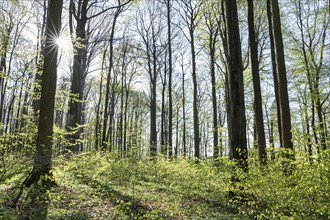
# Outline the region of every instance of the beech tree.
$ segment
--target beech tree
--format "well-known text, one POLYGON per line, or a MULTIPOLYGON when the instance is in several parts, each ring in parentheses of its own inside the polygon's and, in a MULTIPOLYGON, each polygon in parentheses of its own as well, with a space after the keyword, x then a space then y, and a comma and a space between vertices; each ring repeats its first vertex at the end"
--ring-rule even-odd
POLYGON ((108 41, 109 53, 109 65, 107 71, 104 106, 103 115, 102 140, 101 138, 102 150, 104 150, 110 145, 109 151, 113 150, 112 149, 113 137, 112 132, 114 128, 113 124, 114 116, 114 112, 115 104, 114 95, 116 83, 112 83, 111 86, 111 81, 116 78, 113 72, 113 53, 115 32, 117 23, 117 20, 122 12, 126 9, 126 6, 130 4, 133 0, 118 0, 118 5, 113 7, 115 10, 112 21, 111 25, 110 34, 108 41))
POLYGON ((25 182, 26 187, 35 183, 44 175, 51 175, 52 161, 52 145, 54 113, 55 99, 57 76, 57 64, 58 46, 55 39, 59 37, 61 26, 61 19, 63 3, 63 0, 49 0, 48 9, 48 14, 45 35, 44 60, 43 65, 42 82, 41 86, 40 109, 38 127, 38 131, 36 143, 36 150, 34 156, 33 170, 29 177, 25 182))
MULTIPOLYGON (((273 0, 271 3, 272 21, 272 25, 273 29, 275 54, 276 72, 277 73, 276 78, 278 85, 278 91, 280 118, 281 129, 280 134, 282 142, 282 147, 289 150, 293 151, 292 135, 291 130, 291 116, 289 103, 288 90, 285 61, 284 52, 283 40, 282 35, 280 14, 278 2, 277 0, 273 0)), ((292 157, 293 155, 289 156, 286 152, 284 157, 292 157)))
POLYGON ((200 127, 199 121, 198 98, 197 67, 196 58, 195 31, 199 21, 198 17, 202 8, 204 1, 198 1, 198 2, 191 0, 181 1, 179 10, 182 19, 188 29, 188 33, 181 29, 185 37, 188 41, 190 45, 191 55, 191 68, 192 68, 191 72, 193 84, 193 112, 194 144, 194 157, 200 160, 200 136, 199 125, 200 127))
POLYGON ((256 125, 257 140, 257 144, 259 155, 259 159, 263 164, 267 160, 265 135, 263 115, 262 105, 262 101, 260 84, 259 69, 258 52, 258 48, 254 25, 254 13, 253 0, 248 0, 248 23, 249 33, 250 53, 251 59, 252 73, 254 93, 254 105, 256 125))
POLYGON ((237 4, 235 0, 225 0, 226 18, 226 24, 228 48, 228 114, 228 124, 229 146, 230 151, 229 155, 230 159, 237 161, 240 168, 247 170, 248 166, 247 161, 248 154, 247 153, 246 125, 243 81, 243 70, 241 48, 237 9, 237 4))
POLYGON ((160 4, 156 2, 148 2, 147 4, 146 10, 140 10, 138 15, 137 28, 139 34, 142 39, 143 45, 143 50, 145 54, 146 64, 146 70, 148 74, 149 78, 150 92, 150 155, 154 157, 157 153, 157 83, 160 73, 160 68, 159 64, 160 60, 160 56, 163 54, 164 48, 160 40, 164 27, 161 22, 162 16, 159 12, 160 8, 160 4))
MULTIPOLYGON (((71 134, 69 138, 71 145, 69 149, 75 152, 79 151, 81 144, 79 140, 82 130, 81 126, 83 123, 83 113, 84 91, 87 72, 91 57, 88 53, 92 53, 91 45, 91 34, 96 31, 90 27, 92 20, 105 13, 110 10, 114 9, 121 12, 125 6, 129 4, 132 0, 118 1, 118 5, 114 6, 108 5, 106 1, 100 2, 89 0, 70 0, 69 11, 69 23, 71 38, 72 38, 73 48, 75 52, 73 58, 71 93, 71 97, 69 102, 69 106, 67 127, 71 134)), ((95 43, 98 40, 93 39, 95 43)), ((117 19, 118 15, 115 15, 116 19, 117 19)))
POLYGON ((320 82, 327 79, 325 73, 326 71, 325 50, 327 50, 327 42, 326 40, 329 34, 328 30, 330 25, 328 14, 325 10, 327 6, 317 1, 308 2, 299 0, 300 1, 295 2, 293 8, 295 12, 294 14, 299 31, 293 32, 290 34, 294 42, 294 53, 300 54, 297 58, 297 71, 305 73, 301 83, 307 86, 303 89, 302 96, 305 97, 303 103, 306 133, 309 139, 308 141, 310 155, 312 152, 310 126, 313 132, 313 137, 316 147, 318 153, 320 149, 325 150, 328 148, 326 139, 327 135, 326 123, 324 115, 324 105, 330 94, 326 94, 320 86, 320 82), (311 113, 307 110, 311 108, 311 113), (306 88, 309 93, 307 95, 306 88), (312 120, 308 120, 310 116, 312 120), (309 96, 308 101, 306 96, 309 96))
POLYGON ((213 1, 205 5, 203 12, 205 19, 205 24, 207 28, 208 37, 207 42, 208 40, 208 50, 210 62, 210 71, 212 91, 212 99, 213 121, 213 126, 212 130, 213 136, 213 140, 214 158, 218 158, 220 151, 218 141, 219 143, 218 122, 218 115, 217 92, 216 65, 216 58, 217 44, 219 37, 219 26, 217 22, 217 18, 218 16, 217 12, 218 4, 213 1))

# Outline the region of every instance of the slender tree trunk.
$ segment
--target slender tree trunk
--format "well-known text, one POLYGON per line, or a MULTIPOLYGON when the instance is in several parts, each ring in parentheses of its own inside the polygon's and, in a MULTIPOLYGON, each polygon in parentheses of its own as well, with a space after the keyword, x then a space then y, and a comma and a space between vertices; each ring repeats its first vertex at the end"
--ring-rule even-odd
POLYGON ((99 97, 97 105, 96 113, 95 132, 95 150, 98 150, 100 145, 102 146, 102 143, 100 143, 101 140, 100 136, 100 132, 102 128, 101 129, 100 115, 102 114, 101 111, 102 94, 103 80, 103 72, 105 63, 106 51, 107 53, 106 49, 103 54, 102 65, 101 79, 99 87, 99 97))
POLYGON ((254 11, 253 0, 248 0, 248 18, 249 38, 251 57, 252 73, 253 79, 254 97, 255 123, 256 130, 257 136, 257 140, 258 154, 260 162, 264 164, 267 159, 266 149, 266 145, 263 116, 262 103, 259 72, 258 50, 258 46, 256 40, 254 25, 254 11))
POLYGON ((194 38, 194 32, 191 28, 190 33, 190 42, 191 50, 192 66, 192 70, 193 90, 193 118, 194 138, 194 157, 198 159, 200 159, 200 140, 199 123, 199 119, 198 100, 198 96, 197 79, 196 60, 196 56, 194 38))
POLYGON ((278 131, 279 133, 280 145, 282 148, 283 144, 282 137, 281 132, 282 134, 282 129, 280 113, 280 106, 279 89, 277 77, 277 69, 275 53, 274 37, 273 32, 272 12, 271 11, 271 0, 267 0, 267 14, 269 34, 270 45, 271 53, 272 67, 272 71, 274 82, 274 87, 276 104, 277 112, 276 110, 277 118, 278 131))
POLYGON ((183 67, 183 63, 181 67, 182 69, 182 75, 183 73, 182 80, 182 108, 183 126, 182 135, 183 141, 182 139, 183 149, 183 157, 185 157, 187 156, 187 152, 186 135, 186 109, 185 104, 186 106, 185 99, 185 75, 183 67))
POLYGON ((312 146, 310 130, 309 117, 308 113, 308 109, 306 105, 303 106, 303 111, 305 123, 305 127, 307 138, 307 144, 308 152, 309 156, 312 156, 312 146))
MULTIPOLYGON (((164 75, 165 76, 160 78, 162 78, 162 94, 161 111, 161 146, 161 150, 162 154, 167 155, 166 137, 166 117, 165 110, 166 112, 165 102, 165 98, 166 82, 167 66, 165 62, 164 75)), ((167 57, 165 55, 165 61, 167 57)))
MULTIPOLYGON (((178 157, 179 149, 179 107, 177 104, 176 111, 176 134, 175 149, 174 153, 175 157, 178 157)), ((182 153, 181 154, 182 156, 182 153)))
MULTIPOLYGON (((127 143, 127 132, 128 122, 127 117, 128 107, 129 91, 127 87, 126 86, 126 91, 124 110, 124 125, 123 142, 123 146, 124 154, 126 155, 128 150, 127 143)), ((132 127, 132 123, 130 123, 130 128, 132 127)), ((131 131, 129 133, 131 136, 131 131)))
POLYGON ((13 109, 16 97, 15 95, 17 86, 18 80, 16 80, 13 87, 10 101, 7 107, 7 115, 5 125, 5 133, 10 134, 8 133, 12 132, 12 124, 11 122, 13 118, 13 109))
POLYGON ((154 157, 157 153, 157 78, 158 74, 157 65, 157 54, 156 37, 155 28, 152 24, 151 30, 152 46, 151 44, 152 50, 152 71, 150 68, 150 72, 151 70, 153 74, 151 85, 151 89, 150 118, 150 155, 154 157))
POLYGON ((173 153, 173 126, 173 110, 172 91, 172 73, 173 69, 172 58, 172 46, 171 19, 171 1, 173 0, 167 0, 166 4, 167 8, 167 15, 168 41, 168 52, 169 58, 168 63, 169 61, 169 67, 168 71, 169 75, 168 80, 168 94, 169 92, 168 101, 168 109, 169 113, 168 118, 168 127, 169 125, 168 133, 168 137, 169 141, 168 146, 169 152, 169 156, 172 157, 173 153))
POLYGON ((118 129, 118 133, 117 138, 118 136, 118 141, 117 145, 119 149, 120 148, 123 154, 123 132, 124 112, 124 83, 125 85, 124 79, 125 77, 123 72, 122 74, 121 84, 120 101, 120 111, 119 118, 118 129))
POLYGON ((216 86, 215 67, 215 61, 216 57, 215 56, 215 52, 216 36, 213 36, 214 33, 210 33, 210 41, 209 45, 210 51, 210 71, 211 77, 212 93, 212 97, 213 117, 213 131, 212 129, 213 137, 213 142, 214 154, 213 154, 215 159, 219 157, 219 147, 218 140, 219 142, 218 125, 218 120, 217 103, 216 86))
MULTIPOLYGON (((291 128, 291 116, 289 103, 286 72, 284 53, 282 34, 281 27, 280 13, 279 9, 278 0, 272 0, 272 6, 271 4, 272 14, 273 30, 274 36, 275 50, 276 60, 277 74, 277 78, 279 89, 280 113, 281 131, 282 143, 282 147, 289 150, 294 150, 293 148, 291 128)), ((292 153, 287 154, 286 152, 284 156, 289 158, 293 158, 292 153)))
MULTIPOLYGON (((110 90, 111 76, 113 69, 113 43, 115 31, 115 26, 120 12, 119 8, 115 13, 112 25, 109 42, 109 66, 107 76, 106 88, 105 95, 105 101, 103 114, 103 118, 102 137, 102 145, 101 149, 104 150, 106 149, 108 144, 107 139, 107 130, 109 115, 109 102, 110 90)), ((110 127, 112 130, 112 123, 110 123, 110 127)), ((112 121, 112 118, 109 119, 112 121)))
POLYGON ((7 73, 7 55, 9 43, 9 39, 13 26, 14 25, 9 25, 9 26, 6 31, 7 32, 4 32, 1 40, 2 42, 2 47, 0 51, 1 52, 0 57, 1 57, 0 62, 0 123, 3 122, 4 122, 4 108, 6 89, 6 77, 5 77, 7 73))
MULTIPOLYGON (((151 156, 155 156, 157 153, 157 128, 156 113, 157 109, 156 98, 156 92, 157 92, 156 88, 157 83, 156 80, 156 76, 154 76, 154 77, 151 83, 152 83, 151 93, 150 108, 150 154, 151 156)), ((157 71, 155 67, 153 71, 157 71)), ((156 62, 154 62, 154 65, 156 65, 156 62)))

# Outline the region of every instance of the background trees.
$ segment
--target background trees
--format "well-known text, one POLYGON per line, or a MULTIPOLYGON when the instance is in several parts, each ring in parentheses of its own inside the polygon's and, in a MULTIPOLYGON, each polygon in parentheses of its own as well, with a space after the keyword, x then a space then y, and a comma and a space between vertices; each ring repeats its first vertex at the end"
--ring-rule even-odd
MULTIPOLYGON (((278 150, 279 146, 300 151, 304 145, 309 155, 318 155, 329 146, 329 77, 327 73, 329 66, 329 22, 326 2, 285 1, 291 11, 281 7, 282 2, 253 2, 199 1, 160 0, 156 1, 112 1, 73 0, 64 3, 63 17, 67 18, 63 23, 57 67, 59 74, 58 90, 56 94, 55 125, 56 152, 62 152, 66 148, 74 151, 97 150, 101 149, 117 152, 122 156, 133 150, 142 155, 162 153, 169 156, 174 155, 201 158, 228 156, 230 151, 241 147, 243 152, 257 141, 259 148, 259 158, 267 160, 266 152, 270 149, 278 150), (281 14, 289 17, 292 23, 280 18, 281 14), (306 136, 304 144, 300 144, 302 136, 306 136)), ((1 36, 0 115, 3 148, 17 151, 31 147, 36 134, 40 93, 40 74, 43 70, 43 54, 45 18, 47 17, 46 1, 20 2, 1 2, 1 36)))
MULTIPOLYGON (((53 158, 69 164, 70 175, 91 187, 109 190, 107 177, 119 185, 125 181, 125 186, 133 184, 133 190, 123 190, 124 205, 136 210, 141 208, 135 204, 135 184, 162 182, 162 190, 173 183, 182 196, 217 204, 222 201, 216 192, 222 186, 224 191, 238 190, 248 202, 247 206, 261 203, 272 208, 269 218, 281 218, 273 214, 278 211, 305 218, 323 217, 328 209, 328 187, 323 183, 328 177, 328 164, 330 105, 330 82, 329 1, 308 0, 262 1, 198 0, 68 0, 37 0, 32 1, 0 1, 0 180, 5 176, 17 176, 15 172, 8 174, 10 169, 19 164, 27 175, 34 164, 31 175, 22 185, 29 185, 49 175, 53 158), (269 187, 269 181, 277 181, 276 191, 286 192, 276 198, 276 206, 272 206, 269 196, 275 194, 269 187), (299 201, 312 197, 317 201, 309 213, 299 201), (285 174, 295 173, 291 178, 276 169, 283 165, 294 164, 297 170, 285 169, 285 174), (217 180, 229 180, 229 175, 236 184, 222 183, 217 180), (267 174, 260 167, 260 162, 270 168, 267 174), (164 155, 154 160, 143 159, 148 156, 156 157, 160 153, 164 155), (295 201, 288 212, 287 201, 295 201), (72 156, 68 151, 87 153, 72 156), (187 177, 200 177, 189 183, 187 177), (190 160, 201 162, 191 167, 190 160), (183 180, 190 184, 175 185, 183 180), (149 176, 139 168, 153 173, 149 176), (310 188, 310 181, 318 187, 310 188), (245 197, 245 193, 259 198, 245 197), (303 188, 295 182, 304 182, 303 188), (85 170, 75 169, 77 164, 85 170), (131 204, 125 197, 134 199, 131 204), (227 163, 227 157, 235 162, 227 163), (102 180, 93 180, 94 175, 102 180), (232 169, 233 165, 243 169, 232 169), (126 173, 115 174, 116 170, 126 173), (12 157, 17 159, 11 165, 12 157), (254 158, 259 156, 259 164, 254 158), (289 189, 297 193, 291 195, 289 189)), ((159 216, 168 216, 164 210, 159 216)))

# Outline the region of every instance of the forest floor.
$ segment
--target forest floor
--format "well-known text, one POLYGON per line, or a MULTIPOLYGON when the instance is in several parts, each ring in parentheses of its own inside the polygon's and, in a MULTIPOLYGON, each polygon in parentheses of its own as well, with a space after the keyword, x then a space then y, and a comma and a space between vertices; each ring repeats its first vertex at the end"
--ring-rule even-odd
MULTIPOLYGON (((25 189, 14 207, 12 203, 20 191, 19 187, 31 168, 31 161, 18 161, 12 164, 0 178, 0 219, 26 219, 29 215, 31 219, 147 219, 251 219, 255 218, 262 219, 305 219, 328 219, 330 212, 327 208, 330 204, 329 197, 329 183, 324 182, 325 186, 325 191, 318 190, 316 196, 322 196, 314 199, 314 204, 304 208, 305 214, 300 211, 298 206, 293 201, 285 201, 281 204, 280 197, 285 200, 289 197, 282 196, 288 192, 281 193, 281 182, 277 182, 278 187, 273 191, 265 190, 270 187, 269 182, 258 183, 264 184, 265 188, 260 187, 256 190, 247 192, 243 203, 236 203, 230 200, 228 193, 232 190, 230 162, 223 160, 216 166, 210 162, 205 161, 197 164, 183 159, 175 159, 171 160, 161 157, 155 159, 130 157, 126 159, 120 159, 113 155, 92 152, 78 155, 67 159, 62 156, 54 159, 54 166, 53 173, 57 186, 45 191, 39 201, 31 201, 30 197, 31 189, 25 189), (274 197, 269 201, 263 199, 262 194, 269 195, 273 193, 274 197), (277 208, 272 208, 267 202, 274 202, 277 208), (40 206, 44 207, 41 214, 40 206), (275 217, 274 212, 280 215, 275 217)), ((247 180, 244 184, 250 187, 257 187, 247 180)), ((295 182, 291 180, 292 187, 296 187, 295 182)), ((258 178, 258 174, 254 174, 252 178, 258 178)), ((297 198, 302 202, 304 207, 304 200, 297 198)), ((294 190, 291 196, 295 196, 294 190)))

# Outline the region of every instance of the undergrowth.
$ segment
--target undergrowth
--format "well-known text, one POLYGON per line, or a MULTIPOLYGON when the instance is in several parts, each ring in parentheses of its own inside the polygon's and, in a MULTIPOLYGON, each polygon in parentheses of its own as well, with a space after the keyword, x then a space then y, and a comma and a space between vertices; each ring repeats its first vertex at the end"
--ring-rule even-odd
MULTIPOLYGON (((55 158, 53 173, 58 186, 44 192, 47 199, 46 219, 220 219, 329 219, 330 196, 330 161, 329 152, 323 152, 322 158, 315 158, 311 159, 301 154, 297 154, 296 160, 292 162, 295 167, 291 175, 284 175, 281 168, 281 160, 269 161, 266 166, 260 166, 256 159, 250 156, 249 167, 249 173, 236 173, 240 180, 234 186, 231 182, 232 174, 232 164, 227 158, 222 158, 215 164, 210 160, 201 161, 197 163, 180 158, 170 160, 161 156, 154 158, 139 158, 132 156, 120 160, 117 155, 104 152, 90 152, 69 157, 61 156, 55 158), (233 199, 228 196, 230 191, 235 191, 238 196, 233 199)), ((18 219, 26 216, 24 207, 29 207, 29 192, 33 189, 26 189, 16 207, 11 206, 11 202, 15 197, 21 183, 31 167, 28 159, 21 159, 21 162, 13 163, 0 180, 0 219, 18 219)))

